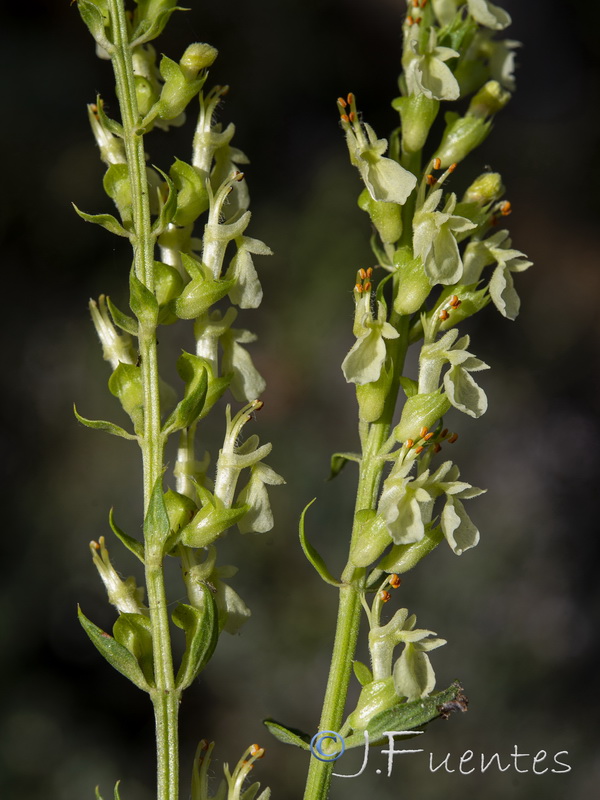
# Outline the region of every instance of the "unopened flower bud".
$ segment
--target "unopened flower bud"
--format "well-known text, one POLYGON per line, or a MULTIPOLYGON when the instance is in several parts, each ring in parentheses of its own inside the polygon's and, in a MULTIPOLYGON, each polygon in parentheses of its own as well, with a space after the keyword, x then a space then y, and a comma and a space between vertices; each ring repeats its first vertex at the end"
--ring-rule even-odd
POLYGON ((394 310, 401 315, 411 314, 419 310, 431 291, 432 285, 425 271, 421 257, 414 258, 411 249, 407 247, 398 249, 394 255, 394 264, 398 270, 399 282, 398 291, 394 299, 394 310))
POLYGON ((502 109, 507 104, 511 97, 511 93, 502 89, 501 84, 497 81, 488 81, 472 99, 469 107, 468 114, 484 119, 495 114, 502 109))
POLYGON ((365 188, 358 197, 358 204, 360 208, 368 213, 384 244, 393 244, 399 239, 402 233, 402 225, 401 208, 397 203, 377 201, 372 198, 367 188, 365 188))
POLYGON ((218 54, 217 49, 210 45, 205 43, 192 43, 185 51, 179 63, 183 73, 190 80, 195 79, 201 69, 205 69, 211 66, 215 60, 218 54))
POLYGON ((468 203, 475 203, 480 206, 496 201, 504 194, 504 188, 501 177, 499 173, 486 172, 479 176, 469 187, 466 191, 461 202, 468 203))
POLYGON ((397 98, 392 102, 392 107, 399 112, 402 124, 402 146, 404 151, 410 153, 417 152, 423 148, 430 130, 439 110, 439 100, 428 97, 424 94, 419 93, 397 98))

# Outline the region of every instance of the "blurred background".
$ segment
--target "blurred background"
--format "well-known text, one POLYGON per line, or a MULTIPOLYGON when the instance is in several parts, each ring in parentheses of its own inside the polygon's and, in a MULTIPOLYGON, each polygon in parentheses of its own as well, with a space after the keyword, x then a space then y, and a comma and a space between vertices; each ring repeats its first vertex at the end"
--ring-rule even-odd
MULTIPOLYGON (((385 757, 375 752, 361 778, 334 781, 331 798, 432 799, 587 799, 595 795, 600 775, 597 692, 600 540, 593 503, 598 502, 598 303, 600 284, 598 85, 600 7, 591 0, 503 0, 514 19, 505 36, 521 41, 516 96, 498 118, 490 138, 456 173, 451 187, 460 193, 487 165, 502 173, 514 211, 508 221, 514 244, 536 263, 518 280, 522 315, 511 324, 490 307, 467 325, 474 352, 493 367, 481 377, 491 406, 480 422, 455 413, 450 424, 461 433, 452 453, 466 480, 489 490, 468 509, 483 533, 480 546, 458 559, 444 544, 405 580, 395 599, 449 642, 432 656, 440 688, 460 678, 470 699, 469 713, 433 723, 417 745, 426 753, 397 759, 392 778, 385 776, 385 757), (505 772, 430 773, 427 753, 455 768, 466 749, 510 763, 515 747, 531 756, 505 772), (532 775, 532 757, 541 750, 559 757, 571 766, 569 773, 532 775)), ((77 624, 76 603, 101 626, 110 628, 114 617, 89 556, 88 541, 106 533, 113 559, 125 576, 138 568, 108 531, 107 510, 132 534, 140 527, 140 467, 132 444, 88 431, 73 420, 72 402, 89 418, 120 414, 105 385, 109 373, 88 317, 87 300, 104 291, 124 303, 130 255, 119 240, 77 218, 70 203, 92 213, 110 210, 101 188, 103 170, 87 122, 85 106, 100 92, 114 109, 110 65, 95 58, 92 41, 69 0, 28 0, 3 12, 0 50, 4 123, 0 128, 3 180, 1 227, 3 242, 3 527, 0 590, 0 796, 9 800, 83 800, 100 784, 105 800, 119 778, 123 800, 149 800, 154 792, 153 720, 148 699, 104 664, 77 624)), ((242 323, 260 334, 251 354, 269 384, 255 431, 275 445, 269 462, 288 482, 271 492, 277 525, 270 534, 228 537, 219 561, 243 565, 233 583, 254 614, 239 636, 223 636, 211 666, 185 698, 182 714, 184 797, 193 752, 200 737, 217 740, 215 774, 254 740, 267 746, 267 756, 254 772, 278 800, 301 798, 307 756, 270 739, 260 720, 269 716, 310 732, 316 731, 335 621, 336 597, 304 560, 297 541, 297 514, 313 496, 307 531, 334 571, 342 568, 357 478, 351 465, 332 483, 325 483, 331 452, 356 448, 355 402, 338 366, 351 345, 352 289, 356 268, 371 265, 368 218, 355 206, 360 182, 349 162, 335 107, 336 96, 354 91, 366 118, 382 137, 398 124, 389 102, 396 96, 404 0, 272 0, 205 2, 174 18, 157 46, 177 59, 191 40, 211 42, 221 52, 208 81, 232 86, 220 118, 236 122, 235 144, 250 156, 251 236, 267 241, 276 254, 258 264, 266 295, 259 313, 243 312, 242 323)), ((148 139, 152 162, 166 169, 175 157, 189 158, 192 119, 184 128, 148 139)), ((176 336, 168 329, 160 347, 171 365, 180 347, 191 347, 191 331, 176 336)), ((217 415, 207 441, 215 456, 222 431, 217 415)), ((359 755, 344 757, 337 771, 351 773, 360 767, 359 755)), ((181 591, 173 576, 172 598, 181 591)))

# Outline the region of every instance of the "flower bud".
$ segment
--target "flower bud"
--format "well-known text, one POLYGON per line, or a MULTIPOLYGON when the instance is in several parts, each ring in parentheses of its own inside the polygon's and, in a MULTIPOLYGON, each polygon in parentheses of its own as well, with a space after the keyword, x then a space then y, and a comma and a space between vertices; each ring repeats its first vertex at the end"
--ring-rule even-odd
POLYGON ((468 114, 484 119, 495 114, 499 111, 502 110, 511 98, 511 93, 502 89, 501 84, 497 81, 488 81, 472 99, 469 106, 468 114))
POLYGON ((392 540, 384 519, 373 509, 367 509, 356 512, 356 521, 361 523, 361 531, 351 549, 350 560, 353 565, 360 568, 367 567, 373 563, 383 552, 392 540))
POLYGON ((392 107, 400 113, 402 125, 402 147, 405 152, 412 153, 420 151, 425 144, 431 127, 437 115, 439 108, 439 100, 428 97, 424 94, 418 93, 408 96, 396 98, 392 103, 392 107))
POLYGON ((366 729, 370 720, 378 714, 390 708, 394 705, 398 703, 399 699, 394 687, 393 677, 389 677, 384 679, 371 682, 364 686, 362 690, 355 710, 350 714, 348 721, 354 731, 361 731, 366 729))
POLYGON ((188 80, 193 80, 198 74, 200 70, 205 69, 211 66, 215 60, 218 54, 217 49, 206 43, 193 43, 187 47, 179 63, 182 71, 188 80))
POLYGON ((408 315, 417 311, 429 295, 432 285, 424 269, 421 257, 414 258, 411 249, 407 247, 402 247, 395 252, 393 260, 399 276, 398 290, 394 300, 394 311, 402 315, 408 315))
POLYGON ((444 538, 442 531, 439 526, 431 530, 426 529, 425 536, 419 542, 403 545, 394 545, 390 551, 378 565, 378 568, 390 573, 402 574, 410 570, 435 548, 444 538))
POLYGON ((440 390, 425 394, 417 394, 407 399, 403 409, 400 421, 394 430, 394 435, 397 441, 404 442, 409 439, 418 439, 420 430, 424 427, 430 428, 449 410, 451 403, 445 395, 440 390))
POLYGON ((358 200, 358 204, 360 208, 368 213, 384 244, 393 244, 399 239, 402 233, 402 224, 401 209, 398 204, 392 202, 374 201, 366 187, 359 196, 358 200))
POLYGON ((446 116, 446 127, 439 147, 433 157, 440 158, 441 168, 448 168, 451 164, 460 162, 473 150, 485 140, 491 128, 491 122, 481 117, 468 114, 462 118, 453 112, 449 112, 446 116))
POLYGON ((134 78, 136 97, 139 112, 141 116, 146 116, 157 99, 158 95, 155 88, 148 79, 137 74, 134 78))
POLYGON ((479 206, 483 206, 498 200, 504 193, 505 190, 499 173, 486 172, 479 176, 469 187, 466 191, 462 199, 462 203, 474 203, 479 206))

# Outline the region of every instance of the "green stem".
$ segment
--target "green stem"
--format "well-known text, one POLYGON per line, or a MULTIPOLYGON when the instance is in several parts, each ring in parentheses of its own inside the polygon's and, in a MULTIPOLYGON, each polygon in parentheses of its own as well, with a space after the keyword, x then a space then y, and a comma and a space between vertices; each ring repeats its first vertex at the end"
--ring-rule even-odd
MULTIPOLYGON (((349 561, 342 575, 343 585, 340 590, 337 624, 331 663, 319 727, 320 731, 330 730, 339 731, 342 721, 360 624, 361 606, 361 595, 364 588, 365 570, 356 568, 349 561)), ((391 342, 390 354, 394 364, 394 376, 381 419, 370 426, 363 448, 350 549, 361 532, 361 524, 356 515, 359 510, 376 508, 380 485, 385 463, 379 456, 382 447, 388 438, 394 413, 400 378, 408 344, 408 317, 392 316, 391 321, 399 331, 400 336, 391 342)), ((304 800, 327 800, 334 763, 321 761, 312 756, 310 763, 306 786, 304 800)))
MULTIPOLYGON (((155 237, 152 231, 143 136, 138 130, 140 117, 136 97, 131 47, 123 0, 110 0, 112 31, 115 49, 112 56, 123 127, 123 136, 127 159, 132 198, 133 226, 134 269, 136 276, 150 292, 154 292, 154 259, 155 237)), ((178 800, 178 717, 179 695, 175 686, 168 614, 164 583, 162 545, 155 545, 146 549, 146 583, 154 653, 155 687, 151 694, 155 712, 157 753, 157 800, 178 800)), ((140 324, 139 342, 144 399, 144 434, 141 440, 144 480, 144 509, 146 513, 154 486, 162 478, 164 439, 161 430, 156 325, 140 324)))

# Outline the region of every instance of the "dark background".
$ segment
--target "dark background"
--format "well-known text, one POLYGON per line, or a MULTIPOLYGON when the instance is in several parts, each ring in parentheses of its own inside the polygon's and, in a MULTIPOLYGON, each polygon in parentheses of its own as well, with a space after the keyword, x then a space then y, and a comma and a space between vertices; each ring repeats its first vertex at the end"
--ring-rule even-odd
MULTIPOLYGON (((468 325, 473 351, 493 367, 481 377, 491 408, 480 422, 456 413, 451 424, 462 434, 452 453, 465 479, 490 490, 469 509, 482 531, 481 546, 458 559, 444 545, 405 579, 399 600, 449 643, 432 657, 440 687, 459 677, 471 701, 469 713, 433 725, 418 744, 427 753, 397 760, 393 778, 375 775, 385 758, 376 752, 362 777, 333 783, 332 798, 529 798, 588 800, 600 779, 597 690, 598 658, 598 476, 599 100, 598 5, 574 0, 504 1, 515 23, 504 35, 521 41, 517 92, 487 141, 455 174, 452 186, 459 192, 487 165, 502 173, 515 211, 508 220, 515 246, 535 260, 535 267, 518 278, 523 314, 512 324, 490 308, 468 325), (523 753, 568 751, 569 774, 531 775, 531 757, 508 771, 466 775, 428 772, 427 752, 439 763, 449 751, 454 769, 462 752, 499 753, 505 765, 516 744, 523 753)), ((121 525, 134 533, 140 525, 140 473, 135 447, 77 426, 71 414, 73 400, 88 418, 119 414, 105 387, 108 372, 87 315, 86 301, 104 291, 123 301, 130 254, 121 241, 75 217, 70 202, 92 213, 110 209, 100 187, 103 169, 87 125, 85 106, 99 92, 114 105, 110 65, 95 58, 92 40, 69 2, 31 0, 4 11, 0 45, 3 121, 0 131, 2 161, 3 483, 3 555, 0 585, 0 795, 8 800, 83 800, 100 784, 106 800, 120 777, 123 800, 145 800, 154 794, 153 724, 149 702, 101 660, 75 621, 76 602, 99 624, 109 628, 114 617, 90 560, 87 542, 107 532, 107 510, 114 505, 121 525)), ((254 611, 241 636, 222 638, 211 666, 184 699, 182 721, 184 792, 193 751, 200 737, 217 739, 215 775, 253 740, 267 745, 267 756, 254 773, 281 800, 301 798, 307 756, 269 739, 260 721, 268 715, 315 732, 327 669, 336 607, 335 591, 321 583, 300 553, 296 532, 298 512, 315 495, 307 529, 335 571, 341 568, 352 512, 355 475, 350 467, 332 484, 325 484, 330 452, 356 447, 354 398, 338 367, 350 345, 354 270, 370 264, 368 219, 355 206, 360 186, 337 123, 335 98, 351 89, 380 137, 398 123, 388 103, 396 94, 403 0, 274 0, 207 2, 174 17, 158 47, 177 59, 189 41, 208 41, 221 50, 208 82, 232 85, 220 118, 236 122, 235 144, 248 154, 253 218, 248 234, 270 243, 276 255, 259 263, 266 296, 259 313, 243 312, 242 322, 261 336, 251 352, 269 384, 256 431, 275 444, 269 462, 289 483, 272 491, 277 527, 264 536, 229 536, 219 561, 243 566, 233 583, 254 611)), ((183 129, 149 138, 151 161, 166 169, 175 155, 188 159, 192 121, 183 129)), ((161 341, 167 374, 180 347, 192 348, 190 330, 161 341)), ((109 538, 113 558, 125 575, 137 568, 132 559, 109 538)), ((215 456, 222 430, 217 414, 208 439, 215 456)), ((338 770, 351 773, 356 759, 347 757, 338 770)))

